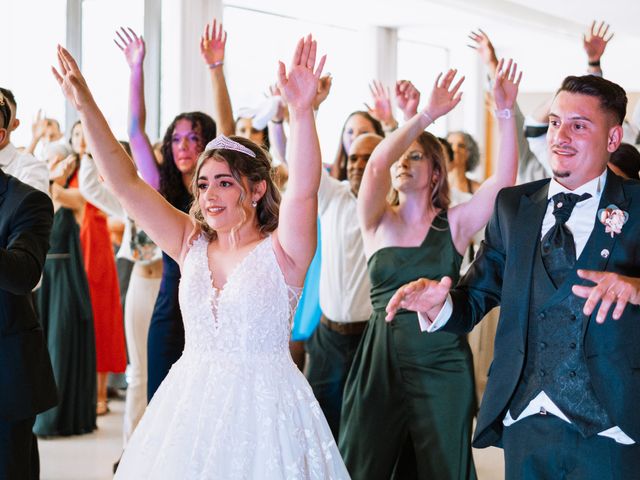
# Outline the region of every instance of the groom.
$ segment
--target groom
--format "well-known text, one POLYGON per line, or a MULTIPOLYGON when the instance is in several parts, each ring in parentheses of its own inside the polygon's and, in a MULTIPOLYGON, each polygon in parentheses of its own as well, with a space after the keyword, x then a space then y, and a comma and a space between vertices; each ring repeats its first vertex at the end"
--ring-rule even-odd
POLYGON ((640 183, 624 181, 606 168, 609 157, 620 145, 627 100, 624 90, 616 84, 594 76, 566 77, 554 100, 549 119, 548 145, 554 178, 502 190, 497 199, 495 210, 476 261, 454 290, 448 277, 439 281, 422 279, 401 287, 388 304, 389 320, 399 308, 417 310, 422 330, 467 333, 496 305, 501 306, 494 358, 475 433, 474 447, 503 446, 507 479, 609 479, 636 478, 640 469, 640 415, 637 410, 640 396, 640 183))

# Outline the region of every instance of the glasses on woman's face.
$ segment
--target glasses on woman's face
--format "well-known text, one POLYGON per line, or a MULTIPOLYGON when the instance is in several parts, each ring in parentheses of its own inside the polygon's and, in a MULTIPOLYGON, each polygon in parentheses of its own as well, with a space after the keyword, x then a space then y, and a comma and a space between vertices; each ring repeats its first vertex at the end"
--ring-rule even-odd
POLYGON ((425 154, 423 152, 419 151, 410 151, 400 159, 404 160, 415 161, 419 161, 425 158, 425 154))

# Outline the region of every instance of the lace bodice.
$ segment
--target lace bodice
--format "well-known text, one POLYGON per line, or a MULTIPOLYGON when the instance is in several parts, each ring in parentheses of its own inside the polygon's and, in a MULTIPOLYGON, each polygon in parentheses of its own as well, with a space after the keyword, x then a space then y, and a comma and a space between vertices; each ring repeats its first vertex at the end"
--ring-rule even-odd
POLYGON ((301 291, 287 285, 274 253, 271 237, 265 238, 239 263, 228 277, 226 285, 220 290, 214 289, 212 279, 216 272, 209 271, 206 239, 201 235, 193 244, 185 257, 179 291, 179 298, 185 329, 185 354, 194 351, 224 354, 232 353, 235 358, 288 354, 292 319, 301 291))

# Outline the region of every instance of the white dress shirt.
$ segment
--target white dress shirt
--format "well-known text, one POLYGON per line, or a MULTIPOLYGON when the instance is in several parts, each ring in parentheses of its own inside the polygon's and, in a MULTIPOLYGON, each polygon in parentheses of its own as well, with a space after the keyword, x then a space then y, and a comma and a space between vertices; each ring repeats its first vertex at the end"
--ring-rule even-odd
POLYGON ((29 153, 19 152, 12 143, 8 143, 5 147, 0 150, 0 168, 5 173, 11 175, 21 181, 49 195, 49 170, 45 162, 37 159, 29 153))
POLYGON ((348 182, 341 182, 333 178, 323 169, 318 196, 318 210, 321 228, 321 270, 319 286, 319 302, 323 314, 333 321, 346 323, 365 321, 371 316, 370 285, 362 238, 357 215, 357 200, 348 182))
MULTIPOLYGON (((607 176, 607 169, 600 176, 590 181, 571 192, 580 195, 584 193, 591 193, 591 198, 577 203, 565 225, 572 233, 574 237, 576 256, 579 258, 593 229, 596 220, 598 207, 607 176)), ((543 390, 534 398, 517 418, 513 420, 509 410, 503 421, 503 426, 509 426, 518 421, 529 416, 543 412, 552 414, 569 423, 570 421, 543 390)), ((441 311, 433 322, 420 313, 418 315, 421 331, 433 332, 445 325, 452 313, 452 302, 449 295, 441 311)), ((548 205, 543 221, 540 235, 541 239, 555 223, 553 212, 554 207, 551 198, 558 193, 570 191, 558 183, 555 179, 551 179, 548 192, 548 205)), ((612 438, 617 442, 623 444, 631 444, 636 443, 616 426, 599 433, 598 435, 612 438)))

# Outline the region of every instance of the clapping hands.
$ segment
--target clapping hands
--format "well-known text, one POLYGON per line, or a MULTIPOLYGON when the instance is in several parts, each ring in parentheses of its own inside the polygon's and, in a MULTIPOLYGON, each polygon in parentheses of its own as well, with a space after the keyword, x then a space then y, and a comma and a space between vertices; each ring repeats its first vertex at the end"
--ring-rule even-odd
POLYGON ((114 38, 114 42, 123 53, 130 68, 139 67, 142 65, 145 55, 145 43, 142 37, 137 35, 131 28, 127 27, 127 29, 121 26, 120 31, 116 31, 116 34, 120 41, 114 38))
POLYGON ((505 68, 504 63, 504 59, 501 59, 497 65, 493 91, 493 95, 497 109, 502 110, 507 109, 511 110, 515 103, 519 86, 522 76, 522 72, 517 73, 517 64, 510 59, 505 68))
POLYGON ((301 111, 307 109, 311 109, 318 90, 318 84, 326 59, 326 55, 322 56, 316 68, 317 42, 310 35, 299 40, 293 58, 289 72, 287 73, 284 63, 280 61, 278 71, 278 88, 281 93, 283 99, 288 105, 290 112, 301 111))

